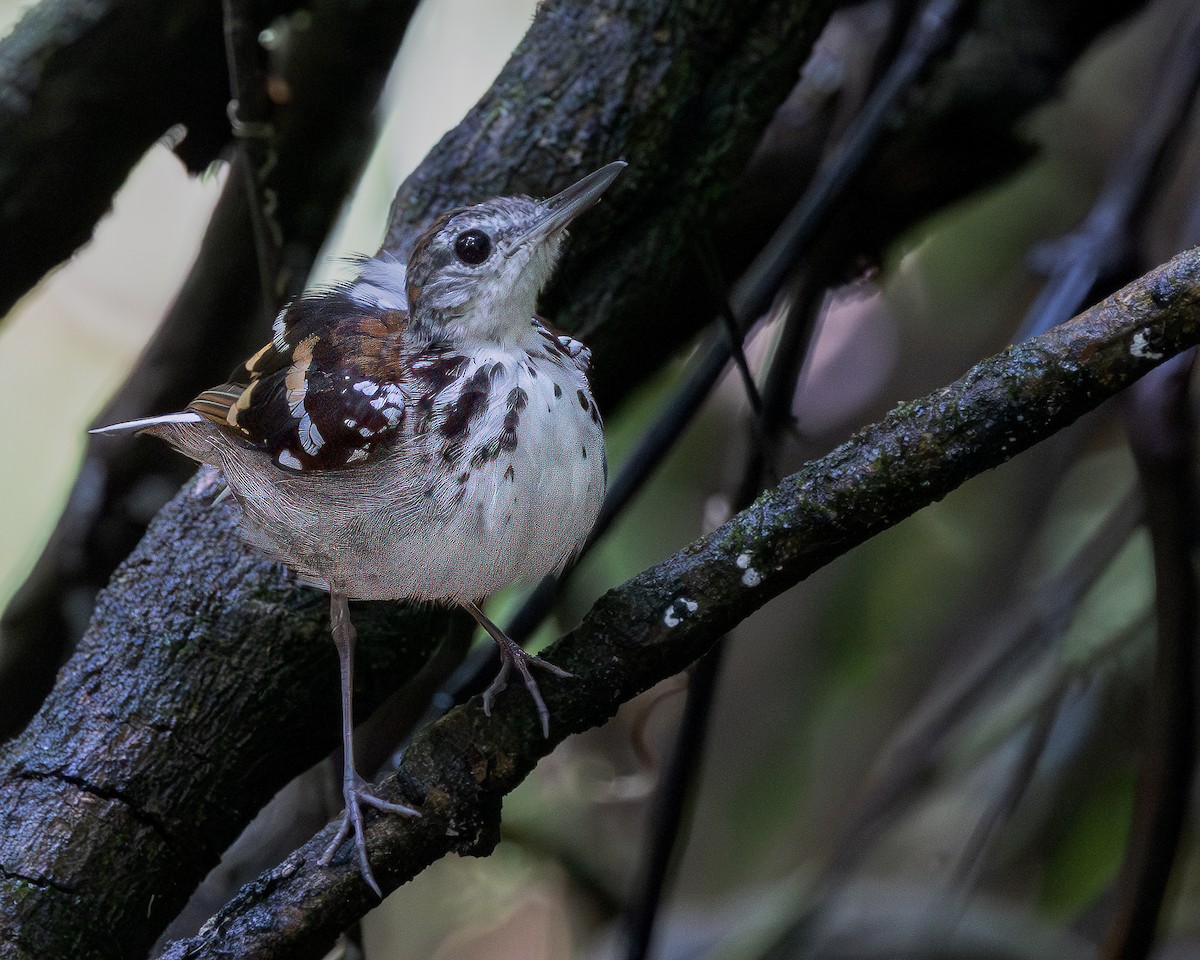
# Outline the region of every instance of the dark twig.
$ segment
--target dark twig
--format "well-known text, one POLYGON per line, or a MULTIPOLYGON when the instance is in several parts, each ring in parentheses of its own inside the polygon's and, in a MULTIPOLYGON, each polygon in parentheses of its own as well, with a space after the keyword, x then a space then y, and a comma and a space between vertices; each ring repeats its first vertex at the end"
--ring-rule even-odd
POLYGON ((278 222, 273 220, 265 202, 264 191, 272 190, 265 181, 276 161, 275 131, 271 121, 272 107, 261 65, 262 49, 257 40, 258 31, 241 0, 223 0, 224 36, 231 95, 228 113, 237 148, 250 162, 241 166, 243 188, 247 195, 257 263, 264 325, 270 323, 276 298, 275 289, 283 236, 278 222))
POLYGON ((1132 245, 1133 219, 1148 203, 1146 193, 1155 185, 1151 175, 1187 116, 1200 76, 1200 57, 1195 56, 1200 44, 1200 5, 1183 5, 1171 48, 1161 65, 1137 120, 1087 217, 1077 230, 1036 252, 1034 260, 1050 262, 1048 279, 1023 320, 1019 338, 1037 335, 1072 316, 1101 282, 1126 268, 1132 245))
POLYGON ((952 671, 944 688, 923 703, 918 713, 902 729, 880 762, 873 785, 846 827, 831 859, 829 872, 834 877, 847 875, 883 828, 933 771, 942 755, 947 738, 991 686, 1007 682, 1015 669, 1066 629, 1072 611, 1138 530, 1141 505, 1140 491, 1133 490, 1118 503, 1063 568, 1015 606, 996 618, 996 626, 980 646, 979 656, 952 671))
MULTIPOLYGON (((743 340, 781 288, 789 271, 797 263, 824 223, 825 216, 862 165, 872 148, 886 131, 891 110, 948 37, 949 21, 961 0, 934 0, 919 19, 905 48, 868 99, 833 158, 822 169, 733 288, 726 305, 743 340)), ((707 344, 682 385, 647 429, 610 486, 602 510, 589 538, 588 547, 597 542, 671 449, 696 414, 729 361, 735 337, 720 329, 709 335, 707 344)), ((508 625, 507 633, 518 640, 528 636, 548 613, 558 592, 559 582, 551 577, 539 584, 508 625)), ((491 659, 461 677, 462 689, 472 691, 493 668, 491 659)))
POLYGON ((687 695, 668 763, 663 770, 654 798, 647 827, 650 839, 624 920, 626 960, 643 960, 649 953, 660 905, 687 835, 696 788, 702 768, 714 697, 718 684, 727 638, 721 638, 688 672, 687 695))
MULTIPOLYGON (((920 400, 901 405, 884 419, 784 481, 722 527, 603 597, 580 625, 546 653, 576 676, 575 682, 547 684, 543 690, 555 720, 549 740, 542 737, 533 710, 517 690, 501 696, 490 718, 473 704, 455 709, 414 740, 397 775, 380 789, 389 800, 421 799, 423 815, 419 820, 378 819, 370 825, 367 841, 381 886, 391 890, 448 851, 484 854, 495 841, 499 802, 561 738, 608 718, 620 703, 685 666, 754 609, 852 547, 937 499, 976 473, 1002 463, 1066 425, 1165 359, 1200 340, 1200 251, 1189 251, 1071 322, 979 364, 960 380, 920 400), (1156 357, 1134 348, 1148 335, 1156 357), (586 686, 588 697, 578 696, 577 683, 586 686), (695 610, 679 602, 695 597, 695 610)), ((282 956, 315 957, 338 931, 375 903, 350 858, 339 858, 325 870, 315 866, 328 838, 323 833, 240 894, 194 939, 173 944, 163 956, 175 960, 237 955, 245 960, 282 956)), ((28 828, 36 834, 39 821, 30 809, 28 828)))
POLYGON ((1105 960, 1145 960, 1153 944, 1167 884, 1178 853, 1194 775, 1196 734, 1196 650, 1200 595, 1192 563, 1197 517, 1193 472, 1194 434, 1188 386, 1195 359, 1194 350, 1167 363, 1137 385, 1127 405, 1128 434, 1145 494, 1145 522, 1151 537, 1154 563, 1157 640, 1154 670, 1148 697, 1146 730, 1131 833, 1117 883, 1117 897, 1100 955, 1105 960))
MULTIPOLYGON (((728 636, 722 638, 691 668, 683 712, 667 764, 657 787, 648 827, 649 842, 626 918, 626 960, 643 960, 648 955, 660 905, 681 851, 687 842, 695 793, 703 767, 706 739, 728 636)), ((744 510, 762 490, 783 425, 789 421, 792 399, 809 342, 817 298, 810 294, 793 296, 766 373, 763 403, 755 412, 757 429, 748 447, 744 469, 734 500, 734 510, 744 510)))

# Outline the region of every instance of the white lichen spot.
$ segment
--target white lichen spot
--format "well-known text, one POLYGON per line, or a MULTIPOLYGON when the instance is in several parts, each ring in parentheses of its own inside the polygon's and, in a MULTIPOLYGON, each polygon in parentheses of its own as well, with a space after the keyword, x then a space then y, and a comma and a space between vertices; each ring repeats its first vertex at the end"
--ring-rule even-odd
POLYGON ((1164 358, 1165 353, 1152 349, 1149 337, 1149 331, 1143 330, 1135 333, 1131 339, 1130 346, 1130 354, 1136 358, 1155 360, 1164 358))
POLYGON ((742 583, 748 587, 754 587, 760 584, 762 580, 761 574, 752 567, 748 567, 742 577, 742 583))
POLYGON ((673 628, 679 625, 686 616, 696 612, 699 606, 697 602, 689 598, 681 597, 667 607, 664 613, 663 622, 669 628, 673 628))

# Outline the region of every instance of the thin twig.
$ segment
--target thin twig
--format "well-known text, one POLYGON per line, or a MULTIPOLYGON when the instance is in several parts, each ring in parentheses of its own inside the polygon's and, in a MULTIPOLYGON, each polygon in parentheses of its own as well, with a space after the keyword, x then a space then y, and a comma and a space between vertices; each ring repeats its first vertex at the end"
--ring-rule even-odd
POLYGON ((1105 960, 1145 960, 1153 945, 1167 885, 1181 841, 1195 769, 1197 632, 1200 623, 1200 595, 1193 566, 1193 549, 1198 516, 1193 472, 1194 432, 1188 387, 1195 356, 1194 350, 1161 367, 1136 386, 1127 408, 1128 434, 1146 497, 1145 521, 1153 547, 1157 633, 1155 664, 1148 699, 1147 726, 1131 832, 1117 882, 1117 896, 1100 955, 1105 960))
MULTIPOLYGON (((649 952, 659 908, 688 835, 696 788, 702 771, 708 729, 728 637, 723 637, 689 672, 686 701, 669 760, 658 785, 648 828, 648 844, 626 920, 626 960, 643 960, 649 952)), ((765 476, 773 470, 774 455, 783 425, 789 421, 792 398, 809 343, 818 296, 811 290, 793 297, 781 324, 782 330, 766 371, 762 406, 754 411, 757 430, 748 447, 744 470, 734 497, 734 510, 744 510, 762 490, 765 476)))
POLYGON ((228 108, 230 122, 237 149, 251 162, 241 166, 243 187, 247 197, 260 285, 260 304, 265 322, 269 324, 273 317, 274 290, 282 241, 282 229, 271 219, 265 200, 265 180, 275 163, 274 128, 271 123, 271 104, 259 62, 261 50, 257 40, 257 31, 240 0, 223 0, 225 50, 230 82, 231 98, 228 108))
POLYGON ((1072 316, 1100 282, 1125 267, 1132 245, 1132 219, 1148 204, 1146 193, 1156 184, 1151 175, 1187 116, 1200 76, 1200 57, 1195 56, 1200 44, 1200 5, 1183 5, 1174 40, 1142 107, 1139 118, 1124 144, 1095 203, 1078 229, 1035 253, 1035 259, 1052 260, 1048 279, 1024 318, 1018 339, 1037 335, 1072 316))
POLYGON ((832 857, 829 871, 832 876, 845 876, 870 848, 870 839, 878 834, 937 765, 947 738, 991 686, 1009 682, 1013 669, 1066 628, 1070 614, 1139 528, 1140 491, 1134 489, 1117 504, 1058 573, 1047 579, 1035 592, 995 619, 996 625, 982 643, 980 655, 949 673, 947 686, 922 704, 919 712, 904 725, 880 762, 875 782, 846 827, 832 857))
POLYGON ((649 841, 640 869, 635 891, 625 918, 625 960, 643 960, 649 953, 660 905, 687 834, 697 784, 702 767, 713 703, 727 641, 723 638, 688 671, 687 696, 668 764, 664 769, 654 800, 648 824, 649 841))

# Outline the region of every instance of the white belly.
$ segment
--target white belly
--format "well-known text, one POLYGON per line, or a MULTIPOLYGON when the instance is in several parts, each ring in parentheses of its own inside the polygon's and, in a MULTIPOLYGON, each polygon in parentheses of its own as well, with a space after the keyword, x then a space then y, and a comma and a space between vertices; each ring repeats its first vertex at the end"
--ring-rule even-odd
MULTIPOLYGON (((249 538, 318 586, 337 585, 351 597, 365 599, 478 600, 519 580, 535 580, 562 568, 584 543, 598 513, 605 489, 605 459, 602 428, 588 397, 583 373, 564 365, 540 362, 531 374, 524 364, 505 363, 505 373, 494 380, 491 397, 504 399, 522 390, 526 401, 519 411, 513 449, 491 449, 485 458, 478 450, 504 429, 505 403, 491 403, 488 414, 478 418, 452 464, 441 457, 447 443, 435 428, 398 446, 393 455, 357 470, 327 471, 320 478, 286 477, 270 498, 239 498, 246 509, 245 527, 249 538), (255 512, 250 503, 270 502, 276 512, 270 516, 255 512), (310 509, 311 496, 325 508, 310 509)), ((237 492, 237 471, 225 470, 237 492)))

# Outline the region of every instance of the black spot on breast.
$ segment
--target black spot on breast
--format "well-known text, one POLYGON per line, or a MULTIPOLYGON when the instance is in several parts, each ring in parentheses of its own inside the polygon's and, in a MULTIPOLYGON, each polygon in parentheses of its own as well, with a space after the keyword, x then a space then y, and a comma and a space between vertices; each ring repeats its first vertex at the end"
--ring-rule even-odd
POLYGON ((562 397, 563 392, 559 384, 555 382, 554 387, 554 394, 556 399, 562 397))
POLYGON ((490 390, 491 370, 501 365, 495 364, 490 367, 486 366, 479 368, 464 385, 458 397, 451 406, 441 426, 441 434, 448 438, 455 438, 466 432, 472 419, 483 412, 490 390))
POLYGON ((583 410, 586 411, 589 409, 589 399, 586 393, 580 388, 577 392, 577 397, 583 410))
POLYGON ((414 369, 430 393, 438 393, 450 384, 458 375, 460 369, 467 360, 466 356, 450 353, 436 355, 425 367, 414 369))
POLYGON ((505 472, 504 477, 508 482, 513 482, 515 478, 514 466, 510 464, 507 468, 505 472))
POLYGON ((426 498, 433 498, 435 491, 435 487, 432 485, 425 487, 423 491, 423 496, 426 498))
POLYGON ((427 394, 420 397, 416 402, 413 430, 416 435, 421 435, 429 432, 434 402, 433 394, 427 394))
POLYGON ((598 426, 601 424, 601 419, 596 405, 592 403, 589 409, 592 421, 598 426))
POLYGON ((526 365, 526 369, 532 380, 533 379, 537 379, 538 375, 537 369, 532 363, 526 365))
POLYGON ((457 505, 462 503, 465 498, 466 491, 466 487, 462 485, 455 493, 452 498, 452 503, 457 505))
POLYGON ((501 448, 500 440, 497 438, 477 447, 470 461, 471 466, 477 468, 482 466, 499 455, 501 448))
POLYGON ((524 410, 528 402, 528 395, 521 387, 515 387, 509 393, 506 402, 507 408, 511 411, 519 411, 524 410))
POLYGON ((581 453, 582 459, 587 460, 587 451, 586 446, 581 446, 581 453))
POLYGON ((466 483, 470 476, 470 470, 465 470, 456 477, 457 483, 461 485, 466 483))

